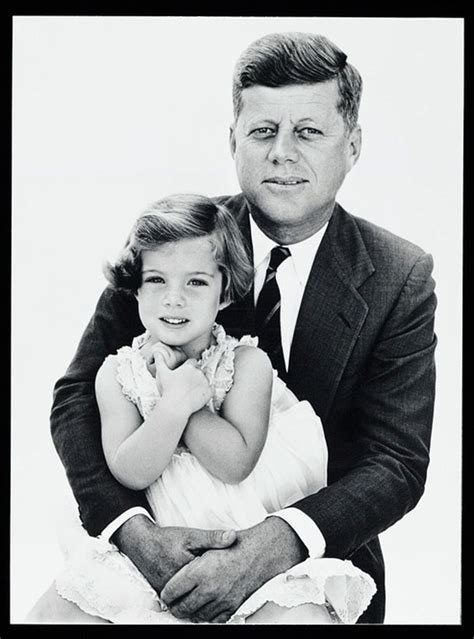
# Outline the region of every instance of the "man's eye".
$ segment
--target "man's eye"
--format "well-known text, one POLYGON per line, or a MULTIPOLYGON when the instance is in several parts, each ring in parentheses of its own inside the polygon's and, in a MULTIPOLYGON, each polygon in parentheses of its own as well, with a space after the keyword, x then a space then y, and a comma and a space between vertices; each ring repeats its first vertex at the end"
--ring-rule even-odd
POLYGON ((313 127, 305 127, 298 130, 298 134, 302 137, 306 139, 311 139, 322 135, 322 131, 319 130, 313 127))
POLYGON ((190 281, 191 286, 206 286, 208 285, 206 281, 201 279, 197 279, 195 278, 191 280, 190 281))
POLYGON ((263 139, 274 135, 274 129, 273 129, 269 127, 259 127, 259 128, 252 130, 251 133, 252 137, 255 137, 259 139, 263 139))

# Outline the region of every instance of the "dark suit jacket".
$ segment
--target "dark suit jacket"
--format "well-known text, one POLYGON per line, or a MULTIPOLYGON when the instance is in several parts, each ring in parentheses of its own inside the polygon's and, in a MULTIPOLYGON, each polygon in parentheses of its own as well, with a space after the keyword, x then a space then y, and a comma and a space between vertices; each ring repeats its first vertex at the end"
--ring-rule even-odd
MULTIPOLYGON (((382 623, 385 603, 383 558, 377 536, 415 506, 423 492, 429 458, 435 382, 434 353, 436 341, 433 324, 436 304, 431 257, 420 248, 364 220, 350 215, 337 204, 312 267, 299 313, 291 351, 287 383, 299 398, 308 400, 322 420, 329 448, 328 487, 295 504, 314 520, 326 538, 326 556, 347 558, 374 577, 379 591, 359 622, 382 623)), ((136 505, 148 506, 143 494, 123 488, 111 475, 105 463, 100 440, 100 421, 94 393, 94 376, 105 357, 143 331, 134 296, 109 288, 104 291, 67 372, 56 384, 51 420, 53 438, 79 506, 82 521, 90 534, 96 535, 121 512, 136 505)), ((246 298, 222 311, 217 320, 236 337, 254 332, 253 291, 246 298)), ((243 195, 218 199, 232 210, 244 234, 251 255, 248 209, 243 195)))

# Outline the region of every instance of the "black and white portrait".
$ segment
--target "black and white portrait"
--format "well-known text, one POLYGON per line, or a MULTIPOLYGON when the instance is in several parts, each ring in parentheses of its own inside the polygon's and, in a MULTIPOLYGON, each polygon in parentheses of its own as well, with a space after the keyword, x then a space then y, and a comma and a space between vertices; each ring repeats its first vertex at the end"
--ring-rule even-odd
MULTIPOLYGON (((325 588, 313 623, 460 624, 461 593, 461 346, 463 138, 463 20, 459 18, 17 16, 13 18, 12 359, 11 624, 20 624, 57 578, 67 594, 69 577, 80 565, 68 520, 76 516, 75 494, 80 503, 85 538, 97 544, 82 555, 98 585, 108 583, 90 557, 110 552, 108 532, 126 561, 150 580, 143 555, 128 555, 124 532, 136 518, 155 528, 155 505, 148 511, 143 491, 162 473, 174 449, 195 455, 211 475, 234 487, 224 492, 231 505, 235 487, 245 483, 247 512, 227 526, 216 517, 208 529, 255 527, 255 536, 201 543, 200 564, 174 558, 173 569, 154 585, 177 618, 225 623, 239 609, 243 621, 258 611, 257 593, 273 601, 263 588, 286 569, 293 582, 317 583, 322 569, 334 585, 339 575, 363 591, 356 614, 345 609, 337 586, 325 588), (133 344, 151 381, 156 377, 164 422, 183 419, 181 430, 156 446, 164 461, 157 468, 152 433, 138 445, 148 452, 133 471, 118 458, 124 448, 136 455, 135 441, 156 414, 123 383, 122 400, 110 389, 122 368, 97 375, 99 411, 80 394, 94 392, 93 360, 133 344), (253 508, 251 479, 265 461, 279 412, 289 411, 277 426, 295 449, 308 428, 304 454, 322 447, 311 463, 323 469, 300 493, 292 488, 282 502, 253 508), (226 558, 239 546, 253 553, 265 536, 273 550, 263 550, 251 584, 242 576, 224 604, 216 603, 225 587, 211 570, 233 575, 226 558), (172 215, 212 216, 214 226, 191 233, 188 218, 157 247, 150 244, 151 225, 172 209, 172 215), (311 79, 298 80, 300 71, 269 64, 277 50, 295 58, 313 44, 324 69, 311 79), (205 368, 221 345, 236 371, 220 397, 219 362, 205 368), (228 440, 205 449, 215 427, 233 425, 228 440), (280 320, 277 352, 264 335, 276 311, 280 320), (251 79, 259 63, 269 78, 289 74, 286 82, 251 79), (219 585, 218 595, 203 594, 202 575, 219 585), (281 381, 281 406, 275 410, 275 378, 281 381), (169 289, 182 271, 185 293, 169 289), (185 345, 173 336, 197 326, 185 345), (300 296, 291 281, 290 264, 302 286, 300 296), (308 213, 309 189, 320 219, 308 213), (306 43, 293 33, 324 36, 306 43), (257 407, 258 395, 268 395, 267 409, 257 407), (245 469, 233 474, 229 468, 235 459, 245 469), (169 311, 156 310, 160 295, 169 311), (128 423, 117 408, 123 400, 128 423), (233 74, 240 59, 239 86, 233 74), (199 420, 212 413, 210 425, 199 420)), ((94 607, 77 585, 76 605, 86 614, 117 623, 146 623, 148 617, 111 615, 94 607)), ((212 489, 199 488, 190 465, 188 481, 210 505, 212 489)), ((278 464, 283 475, 291 466, 282 449, 278 464)), ((299 623, 270 616, 260 623, 299 623)), ((191 519, 175 526, 203 528, 191 519)), ((166 494, 175 509, 180 499, 166 494)))

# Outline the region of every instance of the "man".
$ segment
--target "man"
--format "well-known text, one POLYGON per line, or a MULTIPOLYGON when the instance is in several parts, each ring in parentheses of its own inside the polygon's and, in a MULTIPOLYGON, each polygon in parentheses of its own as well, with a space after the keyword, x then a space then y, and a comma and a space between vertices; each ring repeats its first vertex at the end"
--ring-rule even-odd
POLYGON ((385 602, 383 558, 377 536, 415 506, 424 491, 434 403, 434 313, 436 304, 431 257, 415 246, 343 210, 336 202, 338 190, 360 154, 361 132, 357 120, 362 83, 358 72, 346 60, 346 55, 325 38, 310 34, 273 34, 254 42, 241 56, 235 70, 233 92, 235 118, 229 140, 243 194, 218 199, 232 210, 246 236, 256 271, 254 288, 245 299, 224 310, 217 320, 234 336, 257 333, 290 387, 300 399, 308 399, 322 420, 329 448, 328 487, 255 525, 226 540, 219 532, 157 527, 151 520, 144 495, 124 489, 110 474, 102 453, 98 412, 94 395, 94 376, 103 359, 142 331, 134 299, 106 288, 67 372, 56 386, 51 421, 53 438, 77 500, 83 524, 91 535, 108 535, 139 568, 177 616, 199 621, 225 621, 263 582, 310 556, 345 557, 374 577, 378 591, 360 622, 383 623, 385 602), (264 280, 274 246, 288 247, 289 253, 276 271, 278 332, 269 340, 264 322, 256 322, 255 308, 268 290, 264 280))

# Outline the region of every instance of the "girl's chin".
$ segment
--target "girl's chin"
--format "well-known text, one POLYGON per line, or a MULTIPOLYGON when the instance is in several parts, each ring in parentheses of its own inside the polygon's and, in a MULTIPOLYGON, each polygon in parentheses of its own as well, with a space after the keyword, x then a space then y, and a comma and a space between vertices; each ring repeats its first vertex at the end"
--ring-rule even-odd
POLYGON ((160 342, 166 345, 173 347, 180 347, 186 345, 187 341, 183 343, 183 340, 176 337, 166 335, 166 336, 163 335, 159 336, 152 336, 152 343, 160 342))

